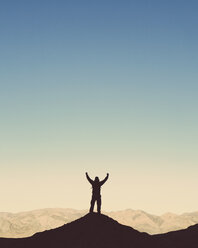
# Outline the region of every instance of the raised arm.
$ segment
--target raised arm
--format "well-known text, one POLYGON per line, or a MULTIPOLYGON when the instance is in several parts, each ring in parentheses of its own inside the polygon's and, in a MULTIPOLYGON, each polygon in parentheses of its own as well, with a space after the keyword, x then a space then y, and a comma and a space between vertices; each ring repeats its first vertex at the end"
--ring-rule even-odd
POLYGON ((93 181, 89 176, 87 172, 86 173, 86 177, 87 179, 90 183, 91 185, 93 182, 93 181))
POLYGON ((109 176, 109 173, 107 173, 107 175, 100 183, 101 186, 106 182, 109 176))

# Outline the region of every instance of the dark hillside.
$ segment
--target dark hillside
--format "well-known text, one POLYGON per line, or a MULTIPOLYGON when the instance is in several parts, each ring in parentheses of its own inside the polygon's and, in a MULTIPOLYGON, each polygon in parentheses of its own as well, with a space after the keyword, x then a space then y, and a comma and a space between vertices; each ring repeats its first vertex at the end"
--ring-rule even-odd
POLYGON ((71 248, 105 248, 138 247, 136 248, 150 247, 151 239, 150 235, 145 233, 141 233, 135 230, 130 227, 126 226, 120 224, 114 220, 104 215, 92 214, 88 214, 83 217, 75 221, 58 228, 40 233, 38 233, 29 238, 17 239, 0 239, 0 247, 7 248, 29 248, 42 247, 71 248))
POLYGON ((198 248, 198 225, 192 226, 184 230, 157 235, 149 235, 146 233, 141 233, 130 227, 119 224, 118 222, 104 215, 92 214, 88 214, 77 220, 58 228, 35 234, 32 237, 19 239, 12 239, 0 238, 0 247, 3 248, 71 248, 198 248))

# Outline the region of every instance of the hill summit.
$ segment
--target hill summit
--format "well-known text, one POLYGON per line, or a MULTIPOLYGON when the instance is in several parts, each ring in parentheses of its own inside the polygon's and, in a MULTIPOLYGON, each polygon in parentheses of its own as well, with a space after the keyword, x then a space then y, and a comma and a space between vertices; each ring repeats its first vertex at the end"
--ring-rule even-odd
POLYGON ((105 215, 93 213, 92 214, 88 214, 70 223, 66 224, 61 227, 38 233, 28 238, 11 239, 5 238, 0 238, 0 248, 44 248, 95 248, 168 248, 198 248, 198 225, 195 225, 183 230, 157 235, 150 235, 146 233, 142 233, 130 227, 120 224, 113 219, 105 215))
POLYGON ((149 234, 139 232, 130 227, 122 225, 105 215, 101 214, 92 213, 88 214, 81 218, 58 228, 38 233, 29 238, 13 239, 0 238, 0 247, 7 248, 15 247, 16 248, 36 248, 45 247, 50 248, 54 247, 61 248, 100 248, 118 248, 125 247, 123 248, 132 247, 141 248, 150 242, 151 242, 151 238, 149 234))
MULTIPOLYGON (((23 238, 32 236, 36 233, 41 232, 59 227, 78 219, 84 216, 88 212, 85 210, 78 210, 66 208, 48 208, 44 209, 37 209, 37 210, 14 213, 0 212, 0 237, 11 238, 23 238)), ((106 215, 124 225, 129 226, 141 232, 145 232, 149 234, 155 234, 166 233, 172 231, 181 230, 198 223, 198 212, 186 213, 179 215, 171 213, 167 213, 160 216, 150 214, 142 210, 138 210, 126 209, 126 210, 106 212, 102 212, 106 215)))

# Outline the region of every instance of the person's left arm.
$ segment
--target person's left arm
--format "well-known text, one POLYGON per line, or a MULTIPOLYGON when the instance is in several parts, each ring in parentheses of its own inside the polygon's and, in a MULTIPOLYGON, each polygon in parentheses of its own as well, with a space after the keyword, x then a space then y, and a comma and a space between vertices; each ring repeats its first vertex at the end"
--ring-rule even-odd
POLYGON ((101 186, 107 181, 109 177, 109 173, 107 173, 107 175, 100 183, 101 186))

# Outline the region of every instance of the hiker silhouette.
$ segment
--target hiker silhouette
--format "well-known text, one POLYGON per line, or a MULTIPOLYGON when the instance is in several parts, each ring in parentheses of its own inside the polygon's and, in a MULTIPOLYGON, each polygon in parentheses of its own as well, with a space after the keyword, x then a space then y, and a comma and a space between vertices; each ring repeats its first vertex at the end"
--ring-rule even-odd
POLYGON ((93 209, 94 209, 95 202, 97 202, 97 211, 100 215, 101 211, 101 195, 100 193, 101 187, 107 180, 109 176, 108 172, 107 175, 101 182, 98 177, 95 177, 95 180, 92 180, 89 176, 87 172, 86 171, 86 176, 88 181, 89 181, 92 186, 92 196, 90 210, 90 211, 88 212, 93 213, 93 209))

